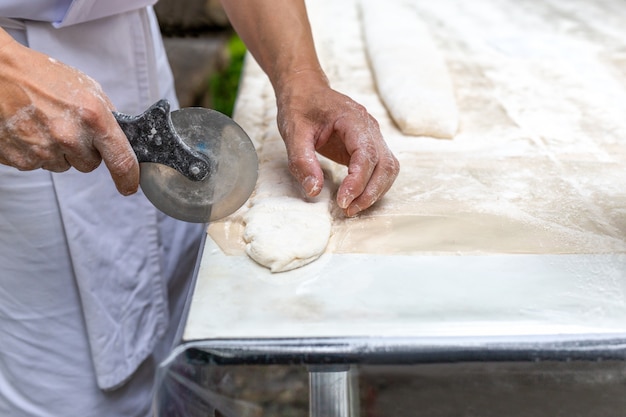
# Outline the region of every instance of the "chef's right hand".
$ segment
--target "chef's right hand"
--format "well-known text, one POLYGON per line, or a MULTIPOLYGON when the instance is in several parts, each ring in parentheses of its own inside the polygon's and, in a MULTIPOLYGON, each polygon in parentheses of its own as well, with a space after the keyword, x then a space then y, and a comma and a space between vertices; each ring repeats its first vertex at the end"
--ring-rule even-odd
POLYGON ((97 82, 81 72, 20 44, 0 28, 0 163, 22 170, 32 170, 40 168, 55 172, 63 172, 73 167, 82 172, 90 172, 99 166, 100 162, 104 161, 120 193, 126 195, 136 192, 139 185, 139 165, 128 141, 112 114, 114 107, 97 82))

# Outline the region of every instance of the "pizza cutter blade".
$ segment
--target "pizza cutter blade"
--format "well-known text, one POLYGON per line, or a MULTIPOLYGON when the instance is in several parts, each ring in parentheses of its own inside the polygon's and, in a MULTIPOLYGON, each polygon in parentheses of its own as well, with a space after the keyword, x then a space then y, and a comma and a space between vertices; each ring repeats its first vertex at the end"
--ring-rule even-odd
POLYGON ((254 145, 242 128, 228 116, 214 110, 197 107, 184 108, 170 113, 169 103, 165 100, 160 100, 138 117, 114 112, 115 117, 128 139, 140 163, 140 184, 144 193, 154 206, 169 216, 188 222, 203 223, 220 219, 234 212, 244 204, 254 189, 258 174, 258 160, 254 145))

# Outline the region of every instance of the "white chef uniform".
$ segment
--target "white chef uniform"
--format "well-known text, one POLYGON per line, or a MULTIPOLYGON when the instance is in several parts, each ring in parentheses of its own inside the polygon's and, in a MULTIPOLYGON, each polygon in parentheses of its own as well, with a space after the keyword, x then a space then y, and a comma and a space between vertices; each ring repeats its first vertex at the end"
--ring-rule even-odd
MULTIPOLYGON (((84 174, 73 170, 57 174, 42 170, 23 172, 0 164, 0 416, 148 416, 153 371, 170 347, 204 227, 176 221, 157 211, 141 193, 128 197, 119 195, 103 163, 95 172, 84 174)), ((156 0, 2 0, 0 4, 0 24, 21 42, 85 72, 100 83, 119 111, 137 115, 160 98, 166 97, 176 107, 173 83, 151 6, 156 0)))

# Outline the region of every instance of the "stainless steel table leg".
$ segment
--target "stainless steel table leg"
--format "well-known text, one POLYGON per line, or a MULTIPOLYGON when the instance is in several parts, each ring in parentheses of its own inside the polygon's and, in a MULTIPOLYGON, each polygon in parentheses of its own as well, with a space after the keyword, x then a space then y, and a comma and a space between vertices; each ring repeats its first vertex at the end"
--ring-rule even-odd
POLYGON ((310 368, 309 375, 309 413, 310 417, 358 417, 359 413, 358 408, 358 382, 356 376, 356 370, 350 367, 322 366, 310 368))

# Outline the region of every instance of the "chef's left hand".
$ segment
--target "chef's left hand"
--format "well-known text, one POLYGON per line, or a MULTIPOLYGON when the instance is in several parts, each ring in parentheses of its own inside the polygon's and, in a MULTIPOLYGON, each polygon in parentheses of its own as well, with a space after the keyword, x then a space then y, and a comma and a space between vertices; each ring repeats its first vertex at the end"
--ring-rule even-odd
POLYGON ((389 190, 399 173, 399 163, 386 144, 376 121, 365 108, 348 97, 330 88, 326 80, 319 77, 302 74, 289 80, 277 94, 278 114, 278 126, 286 145, 291 173, 299 181, 307 195, 312 197, 319 194, 324 183, 323 173, 316 155, 317 152, 336 162, 348 166, 348 173, 337 191, 337 203, 347 216, 353 216, 373 205, 389 190))

